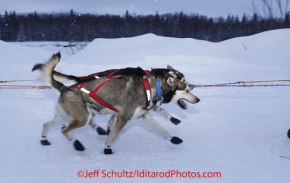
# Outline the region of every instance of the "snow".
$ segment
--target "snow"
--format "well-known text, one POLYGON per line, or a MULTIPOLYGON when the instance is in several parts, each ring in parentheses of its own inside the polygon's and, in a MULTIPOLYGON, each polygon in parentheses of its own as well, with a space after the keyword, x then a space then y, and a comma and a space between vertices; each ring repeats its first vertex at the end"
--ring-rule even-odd
MULTIPOLYGON (((176 126, 158 114, 151 112, 152 116, 173 135, 182 138, 184 142, 180 145, 174 145, 137 120, 131 120, 125 127, 113 146, 114 154, 109 156, 103 155, 105 136, 98 136, 88 125, 73 132, 86 148, 85 152, 76 152, 58 128, 50 132, 48 138, 53 145, 44 147, 40 144, 42 124, 53 118, 54 104, 59 94, 56 90, 8 90, 0 89, 1 126, 0 131, 0 178, 1 182, 105 182, 149 182, 236 182, 261 182, 265 183, 280 182, 289 182, 290 156, 290 140, 286 135, 290 125, 290 100, 289 95, 290 87, 258 87, 232 88, 195 88, 192 92, 201 99, 200 103, 193 105, 188 104, 189 110, 182 110, 173 103, 161 106, 183 122, 176 126), (102 171, 111 172, 120 172, 124 170, 129 171, 166 172, 170 170, 176 170, 180 172, 221 172, 222 178, 182 178, 178 177, 166 178, 102 178, 102 171), (96 178, 80 178, 76 175, 79 170, 93 172, 97 170, 101 171, 96 178)), ((253 36, 237 38, 218 43, 214 43, 191 39, 183 39, 159 37, 151 34, 131 38, 113 39, 96 39, 83 49, 72 55, 62 47, 53 47, 54 43, 9 43, 0 41, 0 53, 1 59, 0 80, 29 79, 40 79, 39 73, 31 73, 31 69, 35 63, 44 62, 55 52, 61 51, 63 57, 55 70, 74 75, 84 75, 108 69, 139 66, 145 69, 165 67, 169 64, 185 74, 188 81, 194 84, 213 84, 239 81, 289 79, 290 73, 290 28, 261 33, 253 36), (49 45, 48 49, 34 45, 49 45)), ((96 116, 95 122, 105 128, 110 116, 96 116)), ((41 80, 32 82, 10 83, 5 84, 46 85, 41 80)))

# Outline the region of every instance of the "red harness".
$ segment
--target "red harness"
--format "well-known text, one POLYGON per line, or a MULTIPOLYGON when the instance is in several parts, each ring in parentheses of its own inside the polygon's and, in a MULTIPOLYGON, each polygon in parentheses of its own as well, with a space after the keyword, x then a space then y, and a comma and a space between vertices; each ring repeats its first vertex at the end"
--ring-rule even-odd
POLYGON ((150 88, 149 83, 147 77, 151 75, 150 71, 149 70, 145 70, 146 76, 145 76, 142 78, 145 89, 145 91, 147 99, 147 106, 146 108, 150 107, 151 98, 150 93, 151 95, 150 90, 150 88))
POLYGON ((142 78, 145 89, 146 96, 147 100, 145 101, 147 101, 147 105, 146 108, 148 108, 150 106, 151 98, 150 88, 149 83, 147 78, 142 78))
POLYGON ((99 103, 107 108, 108 108, 116 112, 118 112, 118 110, 109 104, 101 98, 98 96, 97 95, 98 90, 103 86, 109 81, 113 79, 113 77, 109 78, 108 78, 100 84, 92 91, 89 91, 83 87, 87 84, 89 83, 87 82, 77 86, 72 86, 69 88, 77 88, 86 93, 90 95, 89 96, 96 100, 99 103))
MULTIPOLYGON (((114 71, 108 75, 106 80, 101 83, 92 91, 89 91, 83 87, 89 83, 87 82, 76 86, 72 86, 69 88, 77 88, 86 93, 90 95, 89 96, 96 100, 96 101, 105 107, 112 110, 116 112, 118 112, 118 110, 109 104, 98 96, 97 95, 98 90, 102 87, 108 82, 113 79, 120 76, 115 76, 114 78, 113 74, 119 71, 119 69, 114 71)), ((147 99, 147 106, 146 108, 150 106, 151 99, 149 82, 148 81, 147 77, 146 76, 142 79, 145 89, 145 91, 147 99)), ((147 76, 151 75, 149 71, 145 71, 147 76)), ((92 75, 96 78, 100 78, 97 75, 97 74, 92 75)))
POLYGON ((151 72, 149 70, 145 70, 146 75, 149 76, 151 75, 151 72))

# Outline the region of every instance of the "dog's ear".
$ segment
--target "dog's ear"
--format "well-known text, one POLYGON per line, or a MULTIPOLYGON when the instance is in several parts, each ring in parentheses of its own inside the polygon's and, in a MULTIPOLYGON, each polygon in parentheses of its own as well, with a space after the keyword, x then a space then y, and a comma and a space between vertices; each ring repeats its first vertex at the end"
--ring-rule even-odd
POLYGON ((170 71, 168 72, 171 76, 172 77, 177 78, 177 76, 174 71, 170 71))
POLYGON ((176 79, 177 77, 177 75, 172 71, 168 71, 170 72, 163 71, 163 74, 165 78, 167 78, 172 77, 176 79))
POLYGON ((176 69, 172 69, 174 68, 169 65, 167 65, 167 69, 173 71, 176 69))
POLYGON ((178 85, 178 84, 175 78, 171 77, 170 76, 167 80, 167 84, 170 85, 172 91, 175 90, 178 85))

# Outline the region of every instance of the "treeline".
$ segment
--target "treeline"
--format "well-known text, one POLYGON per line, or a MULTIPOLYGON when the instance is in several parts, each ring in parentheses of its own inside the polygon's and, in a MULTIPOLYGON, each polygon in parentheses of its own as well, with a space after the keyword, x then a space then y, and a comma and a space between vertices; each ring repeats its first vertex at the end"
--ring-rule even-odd
POLYGON ((262 18, 255 13, 251 16, 244 15, 241 17, 230 15, 226 18, 221 17, 215 18, 211 18, 196 14, 173 13, 159 15, 157 12, 155 15, 132 15, 127 11, 123 16, 117 15, 78 14, 71 10, 70 12, 58 14, 40 14, 36 12, 25 14, 16 14, 16 12, 5 12, 4 15, 0 15, 0 39, 6 41, 67 41, 71 42, 82 41, 91 41, 96 38, 116 38, 129 37, 141 35, 148 33, 153 33, 161 36, 181 38, 192 38, 217 42, 235 37, 246 36, 269 30, 284 28, 290 28, 290 12, 286 13, 284 18, 262 18))

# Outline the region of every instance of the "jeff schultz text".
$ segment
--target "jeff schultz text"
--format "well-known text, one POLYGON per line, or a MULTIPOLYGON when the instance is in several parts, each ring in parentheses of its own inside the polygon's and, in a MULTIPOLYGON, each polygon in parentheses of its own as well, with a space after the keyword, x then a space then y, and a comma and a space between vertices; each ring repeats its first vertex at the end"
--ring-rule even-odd
POLYGON ((125 170, 119 171, 109 170, 111 171, 103 170, 95 170, 91 171, 87 170, 83 171, 84 170, 80 170, 77 172, 77 176, 81 178, 221 178, 223 173, 219 172, 200 172, 188 171, 170 170, 162 172, 157 171, 141 170, 129 171, 125 170))

